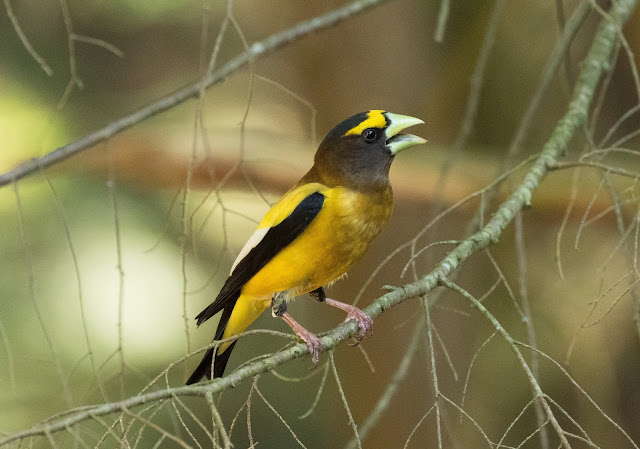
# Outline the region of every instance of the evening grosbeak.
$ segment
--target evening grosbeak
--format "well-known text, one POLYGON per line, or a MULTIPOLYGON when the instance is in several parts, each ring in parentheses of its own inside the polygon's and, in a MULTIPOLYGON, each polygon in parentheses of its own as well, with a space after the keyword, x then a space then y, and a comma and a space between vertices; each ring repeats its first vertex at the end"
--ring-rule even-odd
MULTIPOLYGON (((360 339, 371 329, 372 319, 358 308, 326 297, 324 288, 343 276, 361 257, 389 219, 393 208, 393 197, 388 175, 391 163, 397 153, 412 146, 425 143, 425 139, 409 134, 399 134, 404 128, 423 123, 420 119, 378 110, 372 110, 351 116, 331 130, 318 147, 312 168, 268 211, 233 263, 229 276, 215 300, 196 317, 198 326, 218 313, 222 312, 213 340, 227 339, 244 331, 267 307, 271 306, 273 316, 282 318, 307 345, 315 364, 324 345, 318 338, 295 321, 287 311, 287 302, 302 294, 309 293, 318 300, 347 312, 346 321, 354 318, 358 322, 360 339)), ((225 342, 208 350, 186 384, 196 383, 205 376, 221 377, 237 340, 225 342)))

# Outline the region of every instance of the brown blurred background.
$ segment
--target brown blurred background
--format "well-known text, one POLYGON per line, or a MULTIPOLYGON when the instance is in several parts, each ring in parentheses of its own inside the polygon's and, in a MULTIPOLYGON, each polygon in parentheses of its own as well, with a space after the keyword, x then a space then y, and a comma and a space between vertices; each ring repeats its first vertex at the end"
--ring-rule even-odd
MULTIPOLYGON (((216 295, 235 256, 266 210, 310 166, 316 144, 338 121, 363 110, 378 108, 423 118, 427 124, 414 130, 430 143, 400 156, 391 171, 397 206, 389 226, 347 278, 330 289, 332 297, 352 301, 383 258, 421 231, 439 207, 449 206, 493 180, 560 31, 555 2, 507 2, 484 79, 476 124, 462 154, 449 152, 460 127, 474 69, 493 1, 453 1, 443 44, 433 41, 439 2, 399 0, 388 3, 283 48, 235 74, 208 91, 201 105, 204 128, 194 132, 198 102, 193 100, 148 120, 97 148, 0 190, 0 432, 12 433, 69 408, 132 396, 177 358, 211 341, 215 322, 196 330, 192 318, 216 295), (183 221, 183 188, 188 171, 192 177, 183 221), (215 189, 240 160, 244 162, 219 191, 215 189), (443 164, 454 163, 446 179, 441 178, 443 164), (188 338, 185 334, 183 299, 186 303, 188 338)), ((122 59, 101 46, 76 41, 75 61, 84 89, 74 88, 62 108, 58 108, 70 78, 67 36, 59 1, 12 0, 13 12, 29 41, 54 72, 49 78, 26 51, 6 14, 0 18, 0 172, 73 141, 199 78, 205 68, 227 9, 225 2, 206 3, 189 0, 67 2, 74 32, 106 41, 125 53, 122 59)), ((562 364, 598 405, 636 441, 640 441, 640 345, 629 284, 634 278, 629 272, 609 194, 596 170, 582 170, 576 190, 576 201, 560 243, 564 280, 556 267, 556 239, 571 194, 572 170, 550 174, 524 216, 528 291, 539 348, 562 364), (580 228, 584 213, 600 219, 580 228)), ((355 422, 361 425, 391 380, 409 342, 414 323, 425 315, 418 300, 409 300, 376 319, 374 336, 362 343, 375 373, 357 348, 341 345, 334 355, 355 422)), ((476 355, 463 406, 495 443, 531 398, 530 388, 509 347, 497 336, 476 355)), ((312 405, 328 356, 322 355, 315 378, 290 384, 267 373, 257 385, 308 448, 343 447, 353 434, 331 373, 314 414, 304 420, 297 419, 312 405)), ((435 352, 441 391, 460 406, 467 372, 475 353, 494 329, 461 298, 445 293, 432 315, 439 342, 435 352)), ((434 400, 426 336, 407 376, 378 425, 364 441, 366 448, 401 447, 434 400)), ((545 96, 517 161, 537 152, 566 108, 572 85, 600 18, 592 11, 571 46, 570 73, 560 70, 545 96)), ((235 0, 232 11, 249 44, 343 4, 338 1, 318 2, 235 0)), ((551 362, 541 361, 540 384, 602 448, 632 447, 551 362)), ((622 114, 638 103, 628 59, 622 51, 608 87, 594 133, 599 141, 622 114)), ((252 396, 252 434, 259 447, 296 447, 288 430, 254 392, 252 396)), ((463 239, 480 197, 450 213, 417 243, 417 250, 434 241, 463 239)), ((443 405, 445 447, 483 447, 485 439, 454 407, 443 405)), ((480 298, 499 278, 486 252, 478 252, 463 267, 457 282, 480 298)), ((411 254, 405 249, 384 266, 361 295, 361 306, 383 293, 383 285, 400 285, 414 280, 410 271, 400 276, 411 254)), ((342 320, 342 315, 303 296, 291 307, 293 315, 315 332, 328 330, 342 320)), ((526 329, 503 283, 484 302, 514 337, 526 341, 526 329)), ((514 235, 511 227, 490 251, 520 301, 514 235)), ((277 350, 286 342, 274 336, 245 337, 232 355, 229 370, 258 355, 277 350)), ((624 205, 622 215, 629 232, 626 244, 634 245, 637 202, 634 178, 613 177, 624 205)), ((218 405, 227 427, 248 397, 250 382, 224 393, 218 405)), ((437 447, 435 416, 428 417, 413 436, 408 447, 437 447)), ((537 427, 530 407, 506 437, 505 444, 516 446, 537 427)), ((194 445, 179 423, 175 410, 167 405, 152 421, 194 445)), ((242 40, 231 25, 222 43, 218 66, 244 50, 242 40)), ((425 274, 451 246, 436 246, 417 259, 418 275, 425 274)), ((91 421, 75 428, 85 443, 92 448, 107 429, 91 421)), ((640 14, 636 13, 624 31, 632 52, 640 50, 640 14)), ((235 447, 249 447, 245 413, 236 421, 232 437, 235 447)), ((638 172, 638 156, 627 152, 604 162, 638 172)), ((169 385, 182 385, 196 358, 169 371, 169 385)), ((300 360, 278 370, 290 377, 309 375, 310 360, 300 360)), ((207 403, 191 398, 184 404, 210 428, 207 403)), ((638 114, 621 124, 610 142, 638 129, 638 114)), ((282 323, 265 314, 252 327, 288 331, 282 323)), ((179 410, 191 431, 203 442, 206 435, 185 409, 179 410)), ((148 427, 137 446, 153 448, 161 435, 148 427)), ((59 448, 79 443, 68 433, 55 436, 59 448)), ((568 153, 573 160, 583 150, 584 138, 579 136, 568 153)), ((524 167, 501 189, 501 199, 526 171, 524 167)), ((565 416, 561 424, 575 434, 580 432, 565 416)), ((564 1, 565 16, 580 2, 564 1)), ((119 447, 111 435, 102 447, 119 447)), ((632 139, 623 146, 637 150, 639 141, 632 139)), ((32 441, 38 447, 49 447, 46 438, 32 441)), ((535 437, 523 447, 541 447, 535 437)), ((167 439, 159 447, 175 447, 167 439)))

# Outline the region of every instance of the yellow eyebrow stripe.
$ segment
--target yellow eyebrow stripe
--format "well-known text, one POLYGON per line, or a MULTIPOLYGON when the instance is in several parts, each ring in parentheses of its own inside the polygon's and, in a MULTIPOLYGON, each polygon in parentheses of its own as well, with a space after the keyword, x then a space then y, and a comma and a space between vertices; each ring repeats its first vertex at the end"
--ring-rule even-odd
POLYGON ((362 133, 365 129, 370 128, 377 128, 382 129, 387 126, 387 121, 383 113, 386 111, 380 110, 370 110, 368 113, 368 118, 355 127, 349 130, 344 136, 353 135, 358 135, 362 133))

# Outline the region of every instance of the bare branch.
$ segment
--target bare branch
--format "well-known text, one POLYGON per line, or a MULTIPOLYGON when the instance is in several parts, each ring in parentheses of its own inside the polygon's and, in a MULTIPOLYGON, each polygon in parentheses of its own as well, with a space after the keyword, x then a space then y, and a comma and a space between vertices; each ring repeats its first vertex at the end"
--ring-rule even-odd
POLYGON ((88 36, 79 35, 74 33, 71 36, 72 39, 78 42, 82 42, 96 46, 101 47, 110 52, 121 59, 125 56, 123 51, 122 51, 112 44, 101 39, 88 36))
POLYGON ((49 76, 53 76, 53 71, 43 58, 38 54, 29 41, 26 35, 22 29, 13 10, 11 5, 10 0, 4 0, 6 10, 9 18, 15 31, 22 43, 25 48, 34 59, 40 66, 45 73, 49 76))
POLYGON ((502 335, 514 352, 525 373, 534 392, 534 398, 540 401, 547 417, 556 431, 557 435, 561 442, 563 447, 567 449, 571 447, 566 438, 565 433, 551 409, 541 388, 534 374, 524 358, 518 347, 516 342, 493 315, 475 298, 465 290, 445 278, 440 278, 442 285, 460 294, 469 300, 473 305, 477 309, 489 320, 498 332, 502 335))
MULTIPOLYGON (((410 366, 417 352, 424 327, 425 321, 420 319, 414 328, 412 337, 403 357, 386 388, 373 409, 360 428, 359 433, 360 440, 364 440, 368 434, 373 429, 389 406, 393 398, 407 374, 410 366)), ((344 448, 349 449, 356 449, 358 443, 353 436, 344 448)))
POLYGON ((290 28, 270 36, 251 45, 249 50, 240 54, 215 71, 210 73, 203 78, 171 94, 165 96, 131 114, 113 122, 79 140, 58 148, 39 158, 32 159, 5 173, 0 176, 0 187, 23 178, 33 173, 40 168, 49 167, 111 138, 119 133, 136 125, 156 115, 166 111, 192 98, 198 98, 202 84, 209 88, 219 83, 246 65, 251 61, 272 53, 283 46, 288 45, 312 33, 329 28, 355 15, 363 12, 389 0, 355 0, 347 5, 306 21, 301 22, 290 28))
POLYGON ((436 29, 434 36, 434 40, 437 42, 442 43, 444 39, 444 36, 449 15, 450 7, 450 0, 441 0, 436 29))

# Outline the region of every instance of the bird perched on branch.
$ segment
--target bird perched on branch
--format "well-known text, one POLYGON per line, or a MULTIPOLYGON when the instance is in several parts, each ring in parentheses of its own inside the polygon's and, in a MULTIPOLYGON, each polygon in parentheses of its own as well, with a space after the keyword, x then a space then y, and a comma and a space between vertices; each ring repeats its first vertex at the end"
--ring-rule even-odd
MULTIPOLYGON (((397 153, 412 146, 425 143, 426 139, 399 132, 408 127, 423 123, 420 119, 378 110, 371 110, 351 116, 331 130, 321 143, 315 155, 313 166, 267 213, 240 252, 224 285, 215 300, 196 317, 198 326, 218 313, 222 312, 213 340, 227 339, 241 333, 270 305, 274 317, 281 317, 307 345, 315 364, 323 347, 321 340, 294 320, 287 311, 287 301, 309 292, 315 299, 347 312, 346 320, 355 319, 359 326, 358 338, 362 339, 371 329, 372 319, 358 308, 326 297, 324 288, 343 276, 352 265, 360 258, 389 219, 394 204, 388 176, 391 163, 397 153)), ((196 383, 205 376, 209 378, 222 376, 230 355, 237 341, 228 341, 208 350, 186 384, 196 383)))

